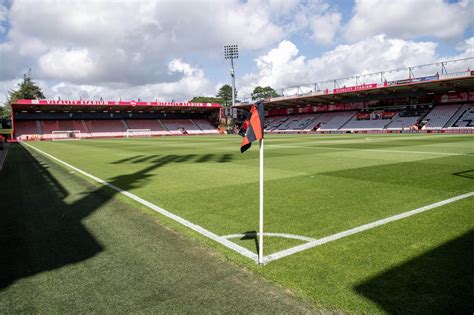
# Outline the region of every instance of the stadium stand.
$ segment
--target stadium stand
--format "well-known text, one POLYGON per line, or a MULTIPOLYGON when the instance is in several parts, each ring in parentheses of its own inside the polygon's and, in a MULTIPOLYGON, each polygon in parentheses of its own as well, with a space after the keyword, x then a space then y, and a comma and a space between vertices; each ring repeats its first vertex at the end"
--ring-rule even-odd
POLYGON ((320 127, 316 130, 321 131, 336 131, 338 130, 355 115, 356 115, 356 111, 348 111, 344 112, 334 112, 324 113, 320 118, 320 127))
POLYGON ((162 122, 167 129, 169 130, 170 134, 199 134, 203 133, 201 129, 195 124, 194 124, 192 120, 188 119, 189 120, 162 120, 162 122))
MULTIPOLYGON (((309 94, 285 95, 267 99, 265 105, 266 112, 265 131, 271 133, 296 133, 319 132, 323 133, 362 132, 429 132, 474 133, 474 90, 474 71, 469 70, 456 73, 358 85, 340 88, 324 89, 309 94)), ((205 103, 113 101, 59 100, 18 100, 11 103, 13 136, 18 140, 48 139, 63 138, 76 139, 103 137, 154 136, 189 134, 194 135, 219 134, 216 124, 228 125, 230 117, 220 104, 205 103)), ((252 103, 243 101, 235 105, 238 124, 242 124, 252 103)))
POLYGON ((14 137, 18 140, 73 140, 88 138, 177 135, 188 134, 217 134, 221 133, 210 121, 218 122, 222 106, 219 104, 199 103, 151 102, 117 101, 51 100, 18 100, 11 104, 13 113, 14 131, 14 137))
POLYGON ((89 129, 93 137, 123 137, 125 134, 127 129, 121 120, 89 120, 85 122, 88 129, 89 129))
POLYGON ((274 129, 275 132, 295 132, 303 130, 303 129, 313 121, 315 120, 316 116, 314 115, 296 115, 292 116, 288 116, 288 119, 287 119, 275 128, 274 129))
POLYGON ((212 127, 211 123, 205 120, 201 119, 193 119, 192 121, 201 129, 204 134, 219 134, 218 130, 213 126, 212 127))
POLYGON ((373 131, 383 130, 385 126, 391 122, 391 120, 387 119, 358 119, 357 115, 356 115, 344 125, 339 129, 342 131, 347 131, 370 130, 375 130, 373 131))
POLYGON ((406 130, 412 127, 413 126, 420 120, 421 116, 414 116, 404 117, 397 114, 385 128, 387 130, 406 130))
POLYGON ((459 119, 450 127, 453 128, 474 128, 474 105, 463 105, 461 111, 462 109, 462 114, 461 114, 459 119))
POLYGON ((32 139, 36 137, 40 134, 39 130, 38 130, 36 121, 19 121, 15 123, 15 130, 18 136, 17 138, 20 140, 27 140, 32 139))
POLYGON ((281 125, 289 119, 289 116, 276 116, 274 117, 269 117, 266 121, 266 126, 265 131, 267 132, 271 132, 275 130, 281 125))
POLYGON ((165 135, 170 134, 170 132, 166 130, 162 124, 159 120, 148 120, 142 119, 144 120, 125 120, 125 124, 127 125, 128 129, 149 129, 151 135, 165 135))
POLYGON ((419 107, 405 104, 400 112, 392 111, 379 111, 367 112, 346 111, 328 112, 320 114, 303 114, 267 117, 266 122, 266 127, 265 131, 271 133, 283 133, 310 132, 314 131, 321 132, 365 132, 370 131, 383 132, 417 130, 424 124, 423 130, 447 130, 450 125, 450 129, 473 128, 472 115, 473 105, 468 104, 464 105, 440 105, 434 106, 427 104, 423 104, 419 107))
POLYGON ((446 126, 447 123, 460 108, 460 105, 438 105, 423 119, 424 125, 422 129, 425 130, 439 130, 446 126))

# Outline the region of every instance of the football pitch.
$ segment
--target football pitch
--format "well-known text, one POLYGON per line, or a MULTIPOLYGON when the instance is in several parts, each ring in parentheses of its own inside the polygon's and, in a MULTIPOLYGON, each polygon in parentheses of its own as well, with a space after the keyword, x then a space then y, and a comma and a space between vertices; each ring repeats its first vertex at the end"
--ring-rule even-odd
POLYGON ((384 312, 473 312, 474 275, 472 270, 474 233, 474 136, 433 134, 348 135, 267 135, 265 143, 264 249, 267 263, 264 267, 254 264, 257 251, 259 170, 258 147, 255 143, 244 155, 239 152, 241 138, 237 136, 140 138, 50 142, 32 142, 23 146, 35 157, 61 164, 73 174, 91 182, 103 181, 125 194, 121 196, 135 211, 143 211, 187 237, 199 240, 236 264, 288 289, 322 309, 367 313, 384 312), (165 216, 153 210, 153 206, 171 215, 165 216))

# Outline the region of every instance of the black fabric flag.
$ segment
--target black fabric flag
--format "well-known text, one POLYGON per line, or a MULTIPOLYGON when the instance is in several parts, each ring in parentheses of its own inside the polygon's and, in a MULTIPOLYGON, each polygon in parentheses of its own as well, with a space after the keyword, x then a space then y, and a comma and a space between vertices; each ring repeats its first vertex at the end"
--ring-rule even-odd
POLYGON ((260 101, 253 105, 250 111, 250 118, 246 119, 242 127, 240 134, 244 137, 241 146, 241 154, 251 147, 251 142, 262 139, 264 136, 264 103, 260 101))

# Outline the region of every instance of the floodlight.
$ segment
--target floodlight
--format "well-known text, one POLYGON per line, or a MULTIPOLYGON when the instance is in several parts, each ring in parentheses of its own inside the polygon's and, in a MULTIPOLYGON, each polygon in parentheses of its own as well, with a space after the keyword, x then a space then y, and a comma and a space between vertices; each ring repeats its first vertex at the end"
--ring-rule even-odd
POLYGON ((235 74, 233 60, 238 58, 238 45, 233 44, 235 45, 225 45, 224 48, 224 53, 225 59, 230 59, 231 63, 230 76, 231 74, 232 84, 232 106, 236 105, 235 104, 235 74))

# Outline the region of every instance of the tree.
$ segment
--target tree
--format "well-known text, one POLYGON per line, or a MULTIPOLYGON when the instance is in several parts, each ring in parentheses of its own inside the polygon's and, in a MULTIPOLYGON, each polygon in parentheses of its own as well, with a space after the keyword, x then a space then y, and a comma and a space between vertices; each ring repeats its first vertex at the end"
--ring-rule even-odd
POLYGON ((254 88, 252 95, 252 100, 269 98, 270 97, 278 97, 279 95, 274 89, 269 86, 264 87, 258 86, 254 88))
POLYGON ((31 77, 31 70, 29 70, 28 73, 24 74, 23 78, 23 82, 19 83, 18 86, 19 89, 15 91, 14 90, 10 91, 7 99, 8 103, 21 99, 44 99, 45 97, 40 87, 36 85, 33 81, 31 77))
POLYGON ((24 74, 22 82, 18 84, 18 90, 10 90, 8 94, 7 99, 4 106, 0 106, 0 118, 11 118, 10 106, 10 102, 19 100, 20 99, 44 99, 45 97, 40 87, 36 85, 33 81, 31 77, 31 69, 26 73, 24 74))
POLYGON ((0 119, 7 119, 11 118, 10 106, 5 104, 6 105, 0 106, 0 119))
MULTIPOLYGON (((227 106, 231 105, 232 101, 232 88, 230 85, 226 84, 227 85, 223 85, 219 90, 216 96, 219 98, 221 98, 223 101, 225 106, 227 106)), ((237 95, 237 93, 236 89, 234 92, 235 94, 235 99, 237 95)))
POLYGON ((223 104, 224 102, 225 101, 221 98, 215 97, 197 96, 199 97, 194 97, 194 98, 190 100, 190 102, 197 103, 216 103, 223 104))

